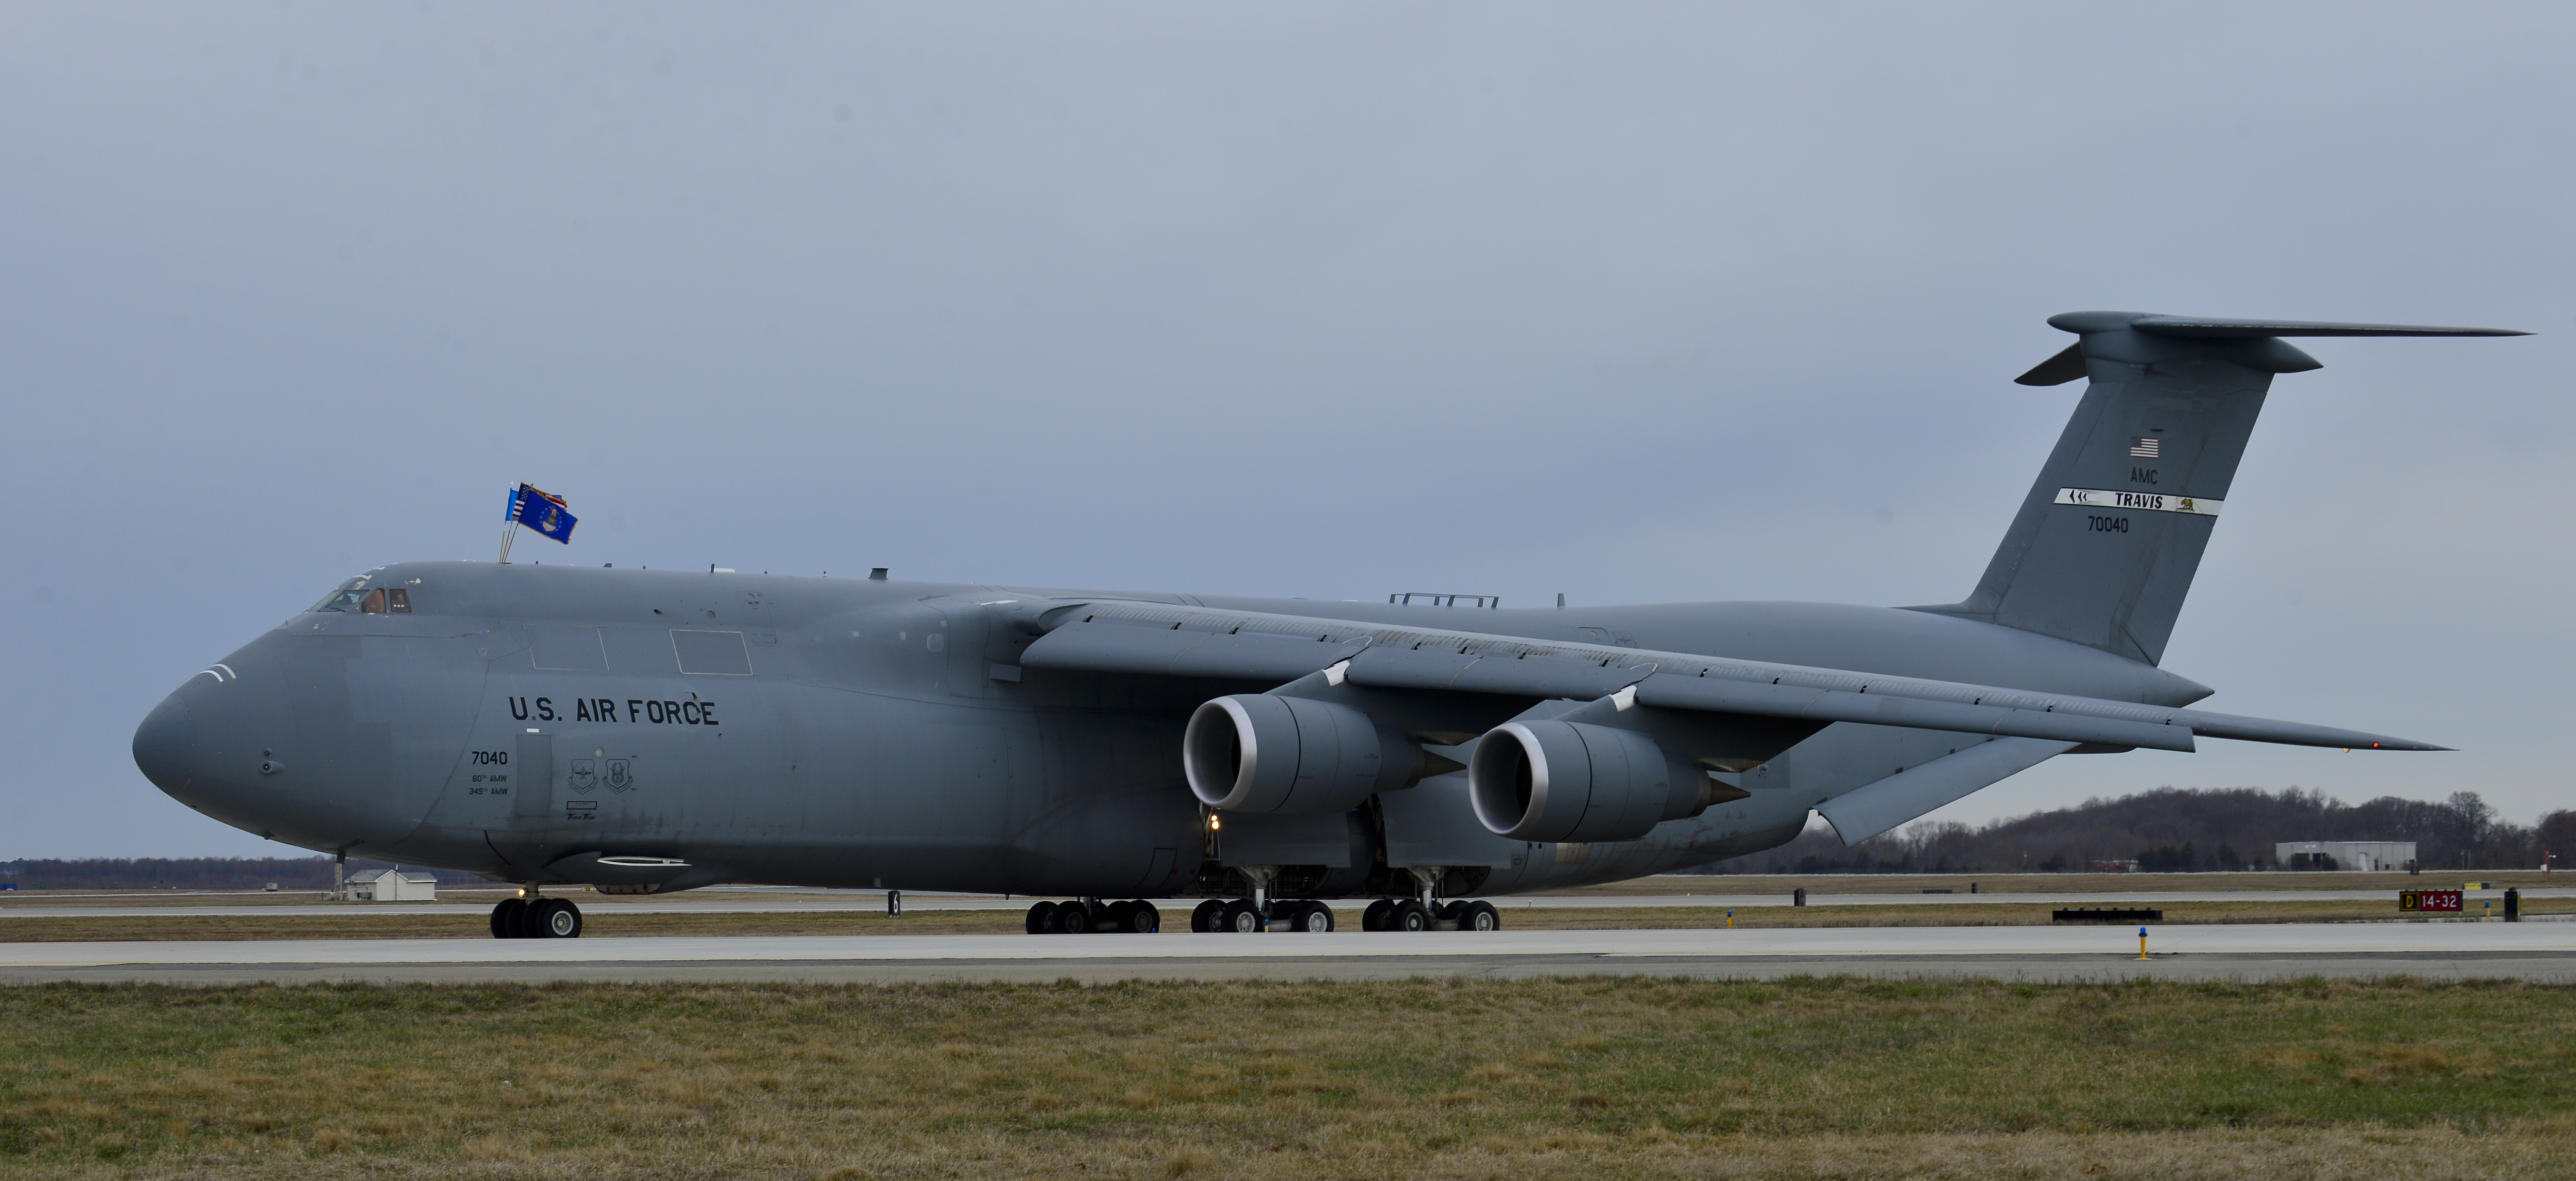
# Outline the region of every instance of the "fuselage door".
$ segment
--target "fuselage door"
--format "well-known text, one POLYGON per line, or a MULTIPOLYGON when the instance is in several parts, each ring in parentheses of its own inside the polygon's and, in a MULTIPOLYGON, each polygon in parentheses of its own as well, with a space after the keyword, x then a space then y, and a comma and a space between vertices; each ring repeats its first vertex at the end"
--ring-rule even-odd
POLYGON ((552 734, 522 733, 518 738, 512 764, 513 792, 512 824, 519 830, 537 829, 546 822, 552 807, 555 772, 552 734))

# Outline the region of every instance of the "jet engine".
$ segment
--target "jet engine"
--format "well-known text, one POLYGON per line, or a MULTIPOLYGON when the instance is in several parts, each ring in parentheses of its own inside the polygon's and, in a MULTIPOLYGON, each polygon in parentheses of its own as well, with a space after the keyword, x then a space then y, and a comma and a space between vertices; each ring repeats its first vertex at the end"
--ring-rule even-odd
MULTIPOLYGON (((1419 780, 1426 756, 1410 740, 1381 730, 1366 713, 1343 705, 1304 698, 1266 695, 1223 696, 1204 703, 1192 716, 1184 735, 1184 769, 1194 795, 1210 807, 1239 812, 1305 814, 1348 811, 1378 791, 1404 788, 1419 780)), ((1457 765, 1439 759, 1447 770, 1457 765)))
POLYGON ((1480 822, 1490 831, 1507 838, 1544 842, 1620 841, 1641 838, 1665 818, 1672 802, 1671 773, 1665 754, 1651 738, 1631 730, 1556 720, 1509 722, 1485 734, 1470 759, 1468 775, 1472 805, 1480 822))

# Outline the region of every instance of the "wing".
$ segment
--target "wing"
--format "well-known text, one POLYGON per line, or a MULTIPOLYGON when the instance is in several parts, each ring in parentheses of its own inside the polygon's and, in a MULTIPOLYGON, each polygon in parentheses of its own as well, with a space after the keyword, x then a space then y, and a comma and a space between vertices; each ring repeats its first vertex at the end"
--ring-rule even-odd
POLYGON ((1029 621, 1045 633, 1022 654, 1027 667, 1117 673, 1230 678, 1283 684, 1321 672, 1332 682, 1399 690, 1432 690, 1527 699, 1613 700, 1620 710, 1642 704, 1672 710, 1828 723, 1838 721, 2061 742, 2192 751, 2197 737, 2351 749, 2432 751, 2449 748, 2384 735, 2201 711, 1945 681, 1606 646, 1533 640, 1450 629, 1411 629, 1364 622, 1128 602, 1091 602, 1052 607, 1029 621))

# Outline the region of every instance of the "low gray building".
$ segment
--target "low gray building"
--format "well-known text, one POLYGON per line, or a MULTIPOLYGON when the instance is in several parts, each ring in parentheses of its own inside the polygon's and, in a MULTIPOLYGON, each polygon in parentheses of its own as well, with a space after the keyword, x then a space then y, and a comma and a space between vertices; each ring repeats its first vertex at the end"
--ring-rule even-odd
POLYGON ((394 902, 435 901, 436 878, 431 874, 423 871, 367 870, 351 876, 348 880, 348 894, 351 901, 379 901, 394 902))

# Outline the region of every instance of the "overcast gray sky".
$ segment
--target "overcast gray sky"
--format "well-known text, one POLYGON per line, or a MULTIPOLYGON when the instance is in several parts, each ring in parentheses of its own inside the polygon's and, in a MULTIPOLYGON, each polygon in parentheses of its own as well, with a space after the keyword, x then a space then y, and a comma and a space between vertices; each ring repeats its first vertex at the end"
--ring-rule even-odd
POLYGON ((2067 343, 2043 318, 2084 308, 2496 325, 2542 332, 2522 340, 2314 342, 2325 369, 2278 382, 2166 661, 2220 691, 2212 708, 2425 737, 2460 754, 2376 756, 2212 742, 2200 754, 2062 758, 1938 814, 1968 821, 2158 786, 2312 786, 2347 799, 2479 790, 2517 821, 2567 806, 2570 543, 2574 10, 2562 5, 1259 5, 41 4, 0 5, 0 445, 12 634, 0 698, 0 857, 279 852, 163 798, 130 763, 131 729, 177 683, 362 568, 400 559, 492 557, 501 488, 522 478, 567 495, 584 522, 570 550, 522 540, 524 558, 945 579, 1369 599, 1413 588, 1502 594, 1513 605, 1790 597, 1891 605, 1959 599, 1979 573, 2081 388, 2024 389, 2009 378, 2067 343))

